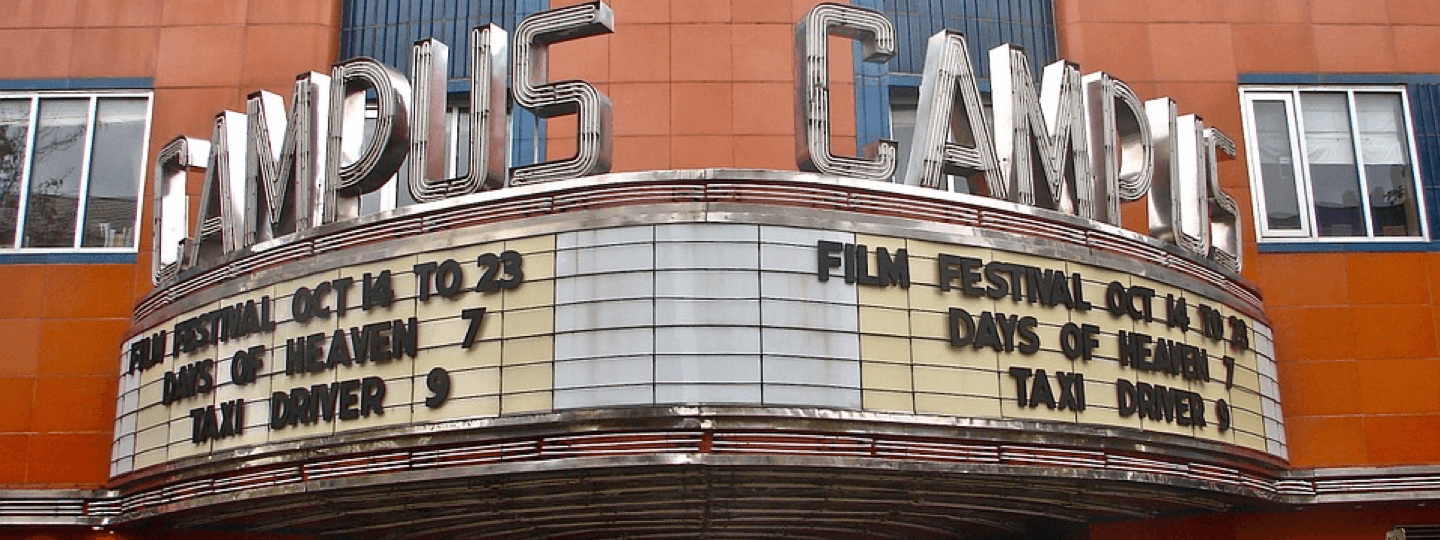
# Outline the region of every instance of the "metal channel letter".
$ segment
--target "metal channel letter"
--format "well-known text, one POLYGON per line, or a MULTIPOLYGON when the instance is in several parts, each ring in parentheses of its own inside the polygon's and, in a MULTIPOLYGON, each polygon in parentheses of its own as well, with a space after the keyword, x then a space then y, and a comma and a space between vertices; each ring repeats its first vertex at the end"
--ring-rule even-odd
POLYGON ((1147 114, 1154 138, 1156 154, 1155 174, 1149 199, 1150 236, 1173 243, 1203 257, 1209 255, 1210 239, 1209 212, 1206 175, 1206 153, 1203 122, 1195 115, 1178 116, 1175 102, 1167 97, 1146 101, 1147 114))
POLYGON ((1232 139, 1219 130, 1212 128, 1204 129, 1205 167, 1204 181, 1208 184, 1208 195, 1209 229, 1211 244, 1208 258, 1228 269, 1239 272, 1242 266, 1243 248, 1242 240, 1243 228, 1239 219, 1239 210, 1236 200, 1220 188, 1218 163, 1220 159, 1234 159, 1237 154, 1236 144, 1232 139))
POLYGON ((1182 247, 1203 257, 1208 256, 1210 244, 1207 183, 1204 177, 1206 173, 1206 153, 1203 121, 1193 113, 1178 117, 1172 138, 1178 161, 1172 165, 1178 183, 1172 184, 1171 195, 1172 224, 1177 243, 1182 247))
POLYGON ((946 190, 945 175, 958 175, 966 178, 969 193, 1004 199, 1008 192, 998 173, 999 165, 995 152, 991 127, 986 121, 974 67, 971 62, 966 39, 958 32, 947 30, 929 37, 913 135, 905 184, 946 190))
POLYGON ((394 69, 370 58, 360 58, 334 65, 332 72, 325 185, 321 193, 321 224, 358 216, 360 197, 383 187, 396 173, 404 161, 409 149, 409 134, 408 127, 410 87, 404 76, 394 69), (364 136, 367 90, 374 90, 377 109, 373 134, 367 142, 364 136))
POLYGON ((216 117, 212 134, 209 157, 204 177, 199 212, 181 269, 212 266, 228 254, 241 248, 245 185, 245 162, 242 154, 248 134, 246 115, 235 111, 225 111, 216 117))
POLYGON ((243 246, 247 246, 312 227, 316 223, 315 196, 325 178, 326 164, 325 155, 328 125, 325 115, 329 110, 331 78, 315 71, 298 76, 292 91, 292 107, 287 118, 281 96, 263 90, 251 94, 247 101, 249 136, 247 151, 248 178, 246 184, 243 246))
POLYGON ((898 144, 892 140, 881 140, 866 149, 866 158, 835 155, 831 148, 828 37, 833 34, 860 41, 864 61, 881 63, 890 59, 896 52, 896 37, 894 26, 882 12, 836 4, 824 3, 814 7, 796 26, 796 99, 797 165, 802 170, 860 179, 887 180, 893 176, 897 165, 898 144))
POLYGON ((155 164, 153 202, 152 282, 158 285, 176 275, 179 264, 183 257, 189 216, 189 204, 186 191, 188 171, 203 170, 210 151, 210 141, 180 135, 169 142, 158 152, 155 164))
POLYGON ((569 159, 550 161, 514 168, 511 172, 511 185, 518 186, 606 173, 610 170, 612 155, 612 106, 610 100, 590 83, 572 80, 548 83, 547 64, 548 44, 614 32, 614 12, 605 2, 591 2, 584 4, 537 13, 526 18, 517 26, 513 59, 513 95, 516 104, 529 110, 542 119, 575 113, 578 117, 577 153, 569 159))
POLYGON ((1154 170, 1148 204, 1149 230, 1151 237, 1178 244, 1177 229, 1173 208, 1179 181, 1178 154, 1175 138, 1178 112, 1175 102, 1168 98, 1157 98, 1145 102, 1147 120, 1150 125, 1155 155, 1154 170))
POLYGON ((1095 181, 1090 169, 1089 145, 1084 112, 1084 89, 1077 64, 1062 60, 1048 65, 1044 71, 1041 91, 1037 95, 1024 51, 1008 44, 991 49, 992 81, 996 152, 1000 161, 1000 172, 1010 193, 1009 201, 1063 212, 1094 220, 1097 214, 1095 181))
POLYGON ((458 141, 470 147, 467 171, 457 178, 445 175, 445 145, 444 116, 446 105, 449 48, 437 40, 429 39, 416 43, 412 55, 412 96, 411 135, 407 186, 416 202, 429 202, 503 187, 506 176, 506 158, 508 154, 508 120, 505 85, 508 73, 508 32, 493 24, 470 30, 470 73, 469 110, 460 121, 468 122, 471 141, 458 141))
POLYGON ((1095 219, 1114 225, 1121 223, 1120 202, 1139 200, 1149 192, 1154 172, 1154 146, 1143 103, 1128 85, 1104 72, 1097 72, 1084 76, 1086 110, 1089 132, 1091 171, 1096 175, 1097 203, 1102 203, 1095 219))

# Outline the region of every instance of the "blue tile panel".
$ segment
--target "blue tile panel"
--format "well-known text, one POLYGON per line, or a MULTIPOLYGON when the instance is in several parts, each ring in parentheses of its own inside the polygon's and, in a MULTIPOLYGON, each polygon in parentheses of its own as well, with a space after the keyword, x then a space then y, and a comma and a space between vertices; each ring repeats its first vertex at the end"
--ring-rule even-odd
POLYGON ((1341 252, 1440 251, 1440 74, 1367 74, 1345 73, 1247 73, 1238 75, 1238 83, 1242 85, 1378 85, 1392 86, 1404 85, 1409 96, 1421 184, 1429 220, 1431 242, 1394 242, 1374 241, 1347 243, 1267 243, 1258 245, 1260 252, 1341 252))
POLYGON ((49 79, 22 79, 0 80, 0 91, 44 91, 67 90, 145 90, 154 88, 153 78, 145 77, 135 77, 131 78, 71 78, 49 79))
POLYGON ((87 252, 78 250, 63 252, 43 252, 35 253, 16 250, 0 252, 0 264, 134 264, 138 256, 133 252, 87 252))
POLYGON ((1056 59, 1056 40, 1052 2, 1048 0, 865 0, 856 4, 878 4, 896 26, 899 52, 889 64, 891 72, 917 74, 923 73, 925 45, 930 36, 945 29, 961 31, 970 42, 972 59, 984 80, 989 78, 988 50, 1003 43, 1009 43, 1025 49, 1034 67, 1040 68, 1056 59))
MULTIPOLYGON (((468 91, 469 63, 469 29, 492 23, 512 32, 524 17, 547 8, 549 0, 345 0, 343 6, 341 41, 341 58, 367 56, 376 59, 405 73, 409 73, 411 48, 414 42, 432 37, 446 43, 451 49, 449 72, 451 93, 468 91)), ((535 155, 543 155, 544 127, 533 115, 516 106, 512 111, 512 166, 536 163, 535 155)))

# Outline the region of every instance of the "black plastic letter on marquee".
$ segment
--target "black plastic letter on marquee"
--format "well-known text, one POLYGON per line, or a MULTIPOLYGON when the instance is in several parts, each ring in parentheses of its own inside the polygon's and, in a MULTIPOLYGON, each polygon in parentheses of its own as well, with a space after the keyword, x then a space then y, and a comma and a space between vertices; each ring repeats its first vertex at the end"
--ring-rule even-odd
POLYGON ((961 347, 969 344, 973 341, 975 332, 975 323, 973 317, 965 310, 961 308, 950 308, 949 315, 950 342, 953 347, 961 347))
POLYGON ((1123 418, 1127 418, 1134 415, 1137 411, 1138 407, 1135 385, 1129 381, 1124 379, 1117 379, 1116 383, 1117 395, 1117 406, 1119 415, 1123 418))
POLYGON ((1035 330, 1038 324, 1038 320, 1032 316, 1027 316, 1019 318, 1018 330, 1021 342, 1018 348, 1019 352, 1025 355, 1032 355, 1038 352, 1041 345, 1041 341, 1035 330))
POLYGON ((1028 402, 1028 406, 1033 408, 1041 404, 1045 405, 1052 410, 1056 408, 1057 404, 1049 377, 1044 369, 1035 369, 1032 381, 1031 394, 1028 402))
POLYGON ((961 259, 956 256, 942 253, 937 256, 939 282, 939 286, 942 291, 948 291, 953 288, 952 283, 961 273, 959 268, 961 259))
POLYGON ((1084 353, 1081 343, 1082 339, 1080 335, 1080 327, 1073 322, 1069 322, 1062 326, 1060 332, 1060 339, 1061 351, 1068 359, 1073 360, 1081 357, 1084 353))
POLYGON ((291 424, 291 420, 293 412, 289 405, 289 400, 287 392, 272 392, 271 405, 270 426, 272 430, 280 430, 291 424))
POLYGON ((415 274, 418 287, 418 299, 422 301, 428 300, 431 295, 432 281, 437 264, 433 262, 427 262, 414 265, 412 268, 415 274))
POLYGON ((483 307, 473 308, 463 310, 461 314, 463 319, 469 321, 466 333, 460 346, 465 349, 471 348, 479 336, 480 327, 487 309, 483 307))
POLYGON ((1217 426, 1220 432, 1224 433, 1229 430, 1231 423, 1231 413, 1228 403, 1223 399, 1218 399, 1215 403, 1217 426))
POLYGON ((452 383, 450 375, 443 367, 435 367, 427 374, 427 389, 433 394, 425 399, 425 406, 432 409, 440 407, 448 398, 451 391, 451 385, 452 383))
POLYGON ((1029 406, 1030 401, 1027 397, 1027 381, 1033 373, 1033 370, 1023 367, 1013 366, 1008 369, 1009 376, 1016 381, 1016 394, 1017 404, 1023 407, 1029 406))
POLYGON ((521 254, 513 250, 507 250, 500 253, 500 261, 505 277, 499 281, 501 289, 513 289, 518 288, 523 281, 524 277, 522 266, 523 260, 521 254))
POLYGON ((339 382, 338 391, 338 403, 337 407, 338 411, 337 415, 339 419, 347 421, 357 419, 361 416, 359 406, 360 402, 360 398, 359 394, 361 382, 358 378, 339 382))
POLYGON ((368 310, 372 307, 389 307, 393 302, 395 295, 392 285, 392 272, 387 269, 376 274, 366 273, 362 276, 362 310, 368 310))
POLYGON ((378 416, 383 416, 384 412, 383 402, 386 392, 384 380, 378 377, 371 376, 364 378, 361 382, 361 392, 360 405, 361 415, 368 417, 373 413, 378 416))
POLYGON ((441 262, 435 275, 435 287, 437 292, 443 297, 449 298, 459 293, 463 282, 463 270, 459 263, 452 259, 447 259, 441 262))
POLYGON ((1128 305, 1126 291, 1126 287, 1122 284, 1113 280, 1107 285, 1106 296, 1105 298, 1107 311, 1114 316, 1123 316, 1127 311, 1128 305))
POLYGON ((481 270, 481 276, 476 285, 474 290, 481 293, 498 291, 502 288, 498 278, 500 272, 501 264, 500 258, 495 253, 485 253, 477 256, 477 264, 481 270))
POLYGON ((292 297, 292 315, 295 322, 302 324, 308 321, 313 316, 313 312, 312 294, 310 289, 306 287, 299 287, 292 297))

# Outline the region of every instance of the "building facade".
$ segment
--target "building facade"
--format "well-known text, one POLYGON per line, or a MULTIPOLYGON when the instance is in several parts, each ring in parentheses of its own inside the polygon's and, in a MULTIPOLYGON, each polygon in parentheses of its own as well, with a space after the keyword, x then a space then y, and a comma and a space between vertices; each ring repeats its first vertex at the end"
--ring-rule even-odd
POLYGON ((0 312, 0 538, 493 538, 508 537, 1097 538, 1426 537, 1440 533, 1440 357, 1433 287, 1440 183, 1440 9, 1422 0, 1107 1, 661 0, 468 2, 365 0, 17 0, 0 30, 0 281, 11 285, 0 312))

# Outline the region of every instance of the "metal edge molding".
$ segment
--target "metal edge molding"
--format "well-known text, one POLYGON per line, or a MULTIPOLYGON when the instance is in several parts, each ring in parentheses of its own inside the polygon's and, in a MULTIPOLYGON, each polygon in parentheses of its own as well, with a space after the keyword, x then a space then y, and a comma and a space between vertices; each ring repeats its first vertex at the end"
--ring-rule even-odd
POLYGON ((97 526, 120 525, 220 505, 364 488, 383 488, 436 480, 478 479, 544 471, 581 474, 615 468, 655 470, 689 466, 732 468, 788 466, 820 470, 897 471, 1124 484, 1160 495, 1189 493, 1184 502, 1199 509, 1224 510, 1237 504, 1259 509, 1321 504, 1402 502, 1440 499, 1440 466, 1369 467, 1283 470, 1283 463, 1262 454, 1168 435, 1113 428, 1060 429, 1038 422, 935 417, 834 410, 728 407, 649 407, 574 411, 467 420, 357 433, 318 445, 291 442, 190 458, 116 478, 110 490, 0 490, 0 526, 97 526))
POLYGON ((134 307, 134 329, 256 284, 274 282, 350 262, 367 253, 404 254, 404 240, 418 235, 450 231, 481 241, 501 240, 535 233, 535 226, 543 224, 545 232, 646 223, 723 221, 820 227, 849 226, 854 232, 902 234, 915 238, 1056 256, 1135 274, 1197 292, 1231 306, 1258 320, 1265 321, 1259 289, 1237 274, 1163 242, 1118 227, 1057 212, 982 197, 895 184, 784 171, 733 169, 703 169, 620 173, 512 188, 410 206, 311 229, 240 250, 213 268, 189 275, 151 292, 134 307), (1039 246, 1028 240, 1036 237, 1053 242, 1039 246), (303 269, 287 264, 306 259, 303 269), (762 211, 774 207, 787 208, 784 212, 762 211))

